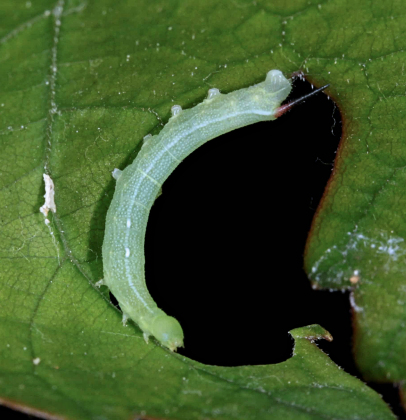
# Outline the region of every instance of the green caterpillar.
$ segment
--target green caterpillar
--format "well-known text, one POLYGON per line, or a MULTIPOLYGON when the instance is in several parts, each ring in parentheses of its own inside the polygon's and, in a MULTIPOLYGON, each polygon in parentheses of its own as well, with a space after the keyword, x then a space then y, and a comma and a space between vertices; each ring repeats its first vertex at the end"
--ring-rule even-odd
POLYGON ((162 184, 183 159, 207 141, 238 128, 261 121, 274 120, 299 101, 280 107, 281 102, 286 99, 291 90, 291 82, 277 69, 268 72, 264 82, 226 94, 221 94, 218 89, 210 89, 206 100, 192 108, 183 111, 179 105, 172 106, 172 116, 167 124, 157 136, 146 136, 141 150, 132 164, 122 171, 115 169, 113 175, 117 182, 113 199, 107 213, 105 235, 102 250, 103 257, 104 279, 96 285, 107 285, 118 301, 123 312, 123 323, 130 319, 136 322, 143 332, 146 342, 151 335, 172 351, 183 346, 184 335, 179 322, 158 308, 147 289, 145 281, 145 272, 144 241, 149 212, 154 201, 159 194, 162 184))

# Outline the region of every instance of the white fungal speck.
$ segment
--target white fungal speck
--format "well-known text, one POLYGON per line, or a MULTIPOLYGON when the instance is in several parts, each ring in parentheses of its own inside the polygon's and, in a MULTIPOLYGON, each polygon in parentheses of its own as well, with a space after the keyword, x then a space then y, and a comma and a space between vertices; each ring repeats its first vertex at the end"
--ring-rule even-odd
POLYGON ((54 185, 53 181, 49 175, 45 174, 43 174, 43 178, 45 183, 45 196, 44 194, 45 201, 44 205, 39 208, 40 212, 47 218, 49 210, 50 210, 54 213, 56 213, 56 206, 54 200, 55 191, 54 189, 54 185))
POLYGON ((41 361, 42 360, 38 357, 34 359, 33 360, 33 364, 35 365, 39 365, 39 364, 41 361))
POLYGON ((130 250, 131 249, 127 248, 125 250, 125 256, 127 259, 130 255, 130 250))
POLYGON ((131 219, 127 219, 127 224, 126 222, 127 228, 129 228, 131 227, 131 219))

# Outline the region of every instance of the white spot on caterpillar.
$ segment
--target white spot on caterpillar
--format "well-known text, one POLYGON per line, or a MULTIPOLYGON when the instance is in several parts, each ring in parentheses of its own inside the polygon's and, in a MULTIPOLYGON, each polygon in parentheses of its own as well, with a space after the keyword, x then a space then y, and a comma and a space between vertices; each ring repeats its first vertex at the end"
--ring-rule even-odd
POLYGON ((100 287, 103 285, 105 285, 104 280, 105 279, 102 279, 98 281, 95 283, 95 286, 99 288, 100 287))
POLYGON ((219 95, 220 95, 220 93, 219 89, 215 88, 212 88, 208 90, 208 92, 207 99, 209 100, 219 95))
POLYGON ((182 112, 182 107, 179 105, 174 105, 171 107, 171 111, 172 117, 176 117, 178 115, 182 112))
POLYGON ((54 213, 56 213, 56 206, 54 200, 55 192, 54 185, 53 181, 49 175, 45 174, 43 174, 43 178, 45 183, 45 196, 44 194, 45 201, 44 205, 40 207, 40 211, 47 219, 48 213, 50 210, 54 213))
POLYGON ((146 146, 150 140, 151 140, 152 136, 151 134, 147 134, 147 135, 143 137, 143 142, 142 147, 146 146))
POLYGON ((129 248, 125 248, 125 256, 127 259, 130 255, 130 249, 129 248))
POLYGON ((128 229, 129 228, 131 227, 131 219, 127 219, 126 225, 128 229))
POLYGON ((38 357, 36 358, 34 358, 32 362, 33 362, 34 365, 39 365, 41 361, 42 360, 38 357))
POLYGON ((115 168, 112 172, 112 175, 115 180, 118 180, 120 177, 122 173, 123 172, 119 169, 115 168))

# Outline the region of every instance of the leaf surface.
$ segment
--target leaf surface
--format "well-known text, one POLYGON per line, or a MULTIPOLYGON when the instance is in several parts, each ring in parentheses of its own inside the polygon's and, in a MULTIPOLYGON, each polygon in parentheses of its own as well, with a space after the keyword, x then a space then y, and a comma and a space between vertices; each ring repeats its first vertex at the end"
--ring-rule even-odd
MULTIPOLYGON (((321 59, 318 65, 334 77, 331 93, 343 111, 343 136, 337 155, 334 171, 314 221, 307 245, 305 263, 308 274, 316 287, 351 291, 354 331, 354 352, 357 363, 366 380, 402 382, 406 379, 406 332, 405 327, 406 279, 405 275, 406 235, 406 198, 404 193, 406 152, 404 109, 405 64, 404 39, 401 35, 406 28, 403 6, 396 2, 388 9, 382 1, 369 6, 366 1, 348 5, 346 21, 330 21, 329 34, 320 51, 334 50, 333 45, 348 45, 348 51, 341 55, 336 48, 336 58, 333 63, 321 59), (339 38, 331 37, 332 32, 339 38)), ((320 10, 333 7, 331 2, 320 10)))

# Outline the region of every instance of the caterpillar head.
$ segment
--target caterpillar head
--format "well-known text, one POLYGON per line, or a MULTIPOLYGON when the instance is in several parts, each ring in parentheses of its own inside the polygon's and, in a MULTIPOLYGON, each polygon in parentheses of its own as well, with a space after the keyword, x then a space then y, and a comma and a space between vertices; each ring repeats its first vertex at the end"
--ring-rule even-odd
POLYGON ((177 347, 183 347, 183 340, 184 338, 183 331, 178 321, 173 317, 162 314, 154 318, 151 324, 150 329, 151 334, 160 342, 167 347, 172 351, 176 351, 177 347))

